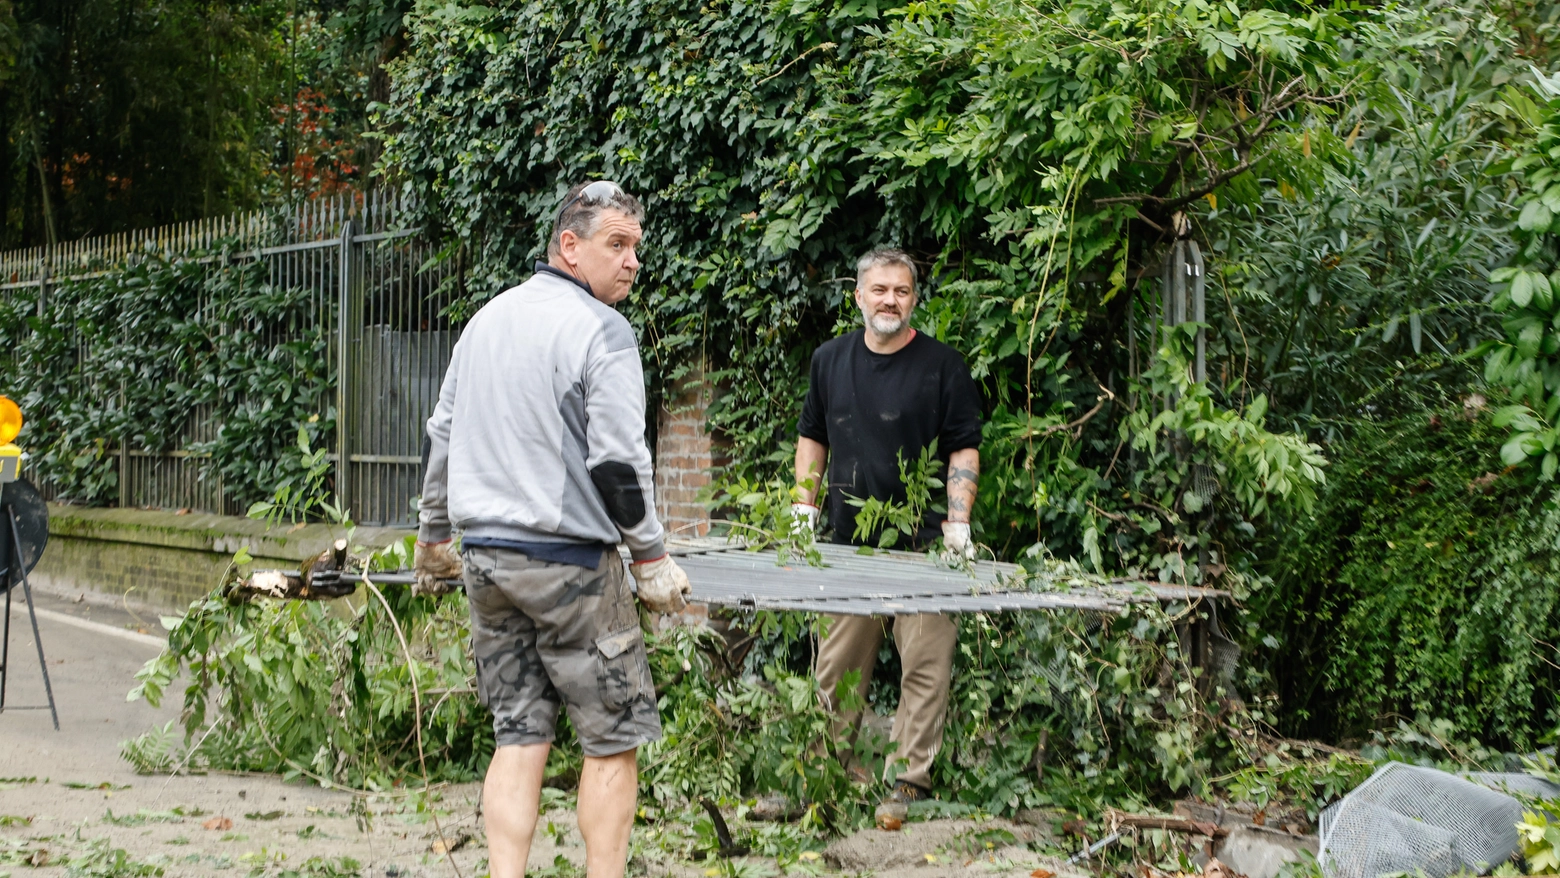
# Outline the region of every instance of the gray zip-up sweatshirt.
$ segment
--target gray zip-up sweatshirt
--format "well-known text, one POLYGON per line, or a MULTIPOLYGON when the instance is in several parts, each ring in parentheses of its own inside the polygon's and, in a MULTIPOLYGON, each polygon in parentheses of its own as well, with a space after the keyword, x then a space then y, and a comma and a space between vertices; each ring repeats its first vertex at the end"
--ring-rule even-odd
POLYGON ((436 542, 450 537, 452 523, 467 536, 530 543, 626 543, 635 561, 663 556, 663 531, 654 513, 652 459, 644 437, 645 398, 643 374, 636 338, 628 321, 613 308, 593 298, 581 284, 540 264, 531 279, 496 296, 472 318, 455 346, 434 413, 427 423, 427 460, 420 515, 419 539, 436 542))

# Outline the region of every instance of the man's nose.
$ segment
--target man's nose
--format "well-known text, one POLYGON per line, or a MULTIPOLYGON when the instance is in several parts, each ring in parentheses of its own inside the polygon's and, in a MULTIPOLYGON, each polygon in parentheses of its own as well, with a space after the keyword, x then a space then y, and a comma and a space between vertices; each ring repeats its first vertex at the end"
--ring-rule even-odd
POLYGON ((632 271, 636 271, 642 265, 637 258, 637 254, 635 250, 630 248, 627 253, 626 259, 623 266, 632 271))

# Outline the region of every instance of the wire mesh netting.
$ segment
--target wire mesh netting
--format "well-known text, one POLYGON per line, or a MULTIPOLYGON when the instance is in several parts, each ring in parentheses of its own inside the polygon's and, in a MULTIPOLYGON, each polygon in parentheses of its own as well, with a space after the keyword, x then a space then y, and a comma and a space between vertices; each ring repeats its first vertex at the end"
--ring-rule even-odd
POLYGON ((1541 799, 1560 799, 1560 785, 1530 774, 1519 772, 1472 772, 1461 775, 1469 780, 1489 788, 1517 796, 1525 796, 1541 799))
POLYGON ((1516 798, 1471 780, 1434 769, 1394 762, 1383 766, 1355 790, 1323 811, 1320 817, 1320 862, 1329 878, 1370 878, 1389 873, 1421 873, 1429 878, 1444 878, 1465 869, 1479 874, 1510 858, 1518 849, 1517 822, 1521 819, 1522 805, 1516 798))

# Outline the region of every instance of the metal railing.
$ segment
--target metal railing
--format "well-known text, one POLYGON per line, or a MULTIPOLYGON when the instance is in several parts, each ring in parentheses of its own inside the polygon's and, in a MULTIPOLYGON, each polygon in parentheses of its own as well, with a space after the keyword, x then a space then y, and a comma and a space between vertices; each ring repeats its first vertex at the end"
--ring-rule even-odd
MULTIPOLYGON (((336 430, 329 438, 336 494, 361 524, 413 524, 412 500, 420 491, 422 430, 435 402, 459 329, 444 313, 457 297, 448 263, 433 262, 434 247, 401 221, 408 207, 399 195, 369 192, 309 201, 290 211, 223 217, 62 244, 0 253, 0 297, 22 291, 35 296, 40 313, 51 307, 50 291, 62 281, 103 276, 154 251, 164 258, 188 258, 216 265, 222 260, 261 260, 272 285, 312 292, 314 327, 330 337, 328 380, 335 388, 336 430), (226 249, 220 256, 209 252, 219 245, 226 249)), ((220 426, 211 410, 199 409, 190 417, 176 449, 156 452, 121 441, 116 449, 120 505, 238 514, 243 511, 223 486, 219 469, 190 446, 212 439, 220 426)), ((90 375, 94 352, 78 344, 75 367, 90 375)), ((114 405, 116 388, 96 387, 102 405, 114 405)))

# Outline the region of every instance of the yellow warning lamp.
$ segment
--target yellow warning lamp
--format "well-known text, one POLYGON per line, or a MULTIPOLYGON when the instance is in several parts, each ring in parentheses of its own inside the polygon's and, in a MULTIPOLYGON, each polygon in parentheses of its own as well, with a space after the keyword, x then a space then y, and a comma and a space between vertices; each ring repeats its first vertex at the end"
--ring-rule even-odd
POLYGON ((0 484, 15 481, 18 475, 21 451, 13 442, 23 426, 23 416, 18 406, 7 397, 0 396, 0 484))

